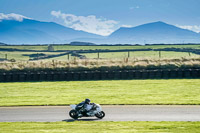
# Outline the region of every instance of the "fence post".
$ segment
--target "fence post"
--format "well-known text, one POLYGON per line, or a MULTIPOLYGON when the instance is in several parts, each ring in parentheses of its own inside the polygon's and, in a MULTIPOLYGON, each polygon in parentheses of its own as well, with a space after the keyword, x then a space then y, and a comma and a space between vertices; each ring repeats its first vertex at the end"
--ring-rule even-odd
POLYGON ((68 61, 70 57, 69 58, 69 53, 68 56, 68 61))
POLYGON ((37 61, 39 58, 39 54, 37 52, 37 61))
POLYGON ((128 59, 130 56, 130 51, 128 51, 128 59))
POLYGON ((161 51, 159 51, 159 58, 161 58, 161 51))

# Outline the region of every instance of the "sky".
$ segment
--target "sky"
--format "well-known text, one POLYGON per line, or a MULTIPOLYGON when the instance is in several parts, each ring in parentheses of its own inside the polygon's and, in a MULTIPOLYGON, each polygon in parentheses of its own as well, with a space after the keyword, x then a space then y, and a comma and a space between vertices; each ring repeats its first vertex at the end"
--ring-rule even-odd
POLYGON ((16 19, 21 21, 25 18, 29 18, 40 21, 55 22, 62 25, 75 29, 106 36, 110 34, 114 31, 121 27, 132 27, 151 22, 162 21, 183 28, 195 31, 196 32, 200 32, 200 0, 0 0, 0 21, 4 19, 16 19))

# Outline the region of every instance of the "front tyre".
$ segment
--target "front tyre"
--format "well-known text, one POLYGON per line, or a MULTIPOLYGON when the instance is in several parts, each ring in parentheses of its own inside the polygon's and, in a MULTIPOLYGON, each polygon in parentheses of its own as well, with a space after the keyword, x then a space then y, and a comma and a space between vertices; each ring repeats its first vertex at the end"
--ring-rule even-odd
POLYGON ((97 118, 102 119, 105 115, 106 114, 102 111, 100 112, 99 112, 96 114, 95 115, 97 118))
POLYGON ((78 112, 75 110, 71 110, 69 113, 70 117, 74 119, 78 119, 78 112))

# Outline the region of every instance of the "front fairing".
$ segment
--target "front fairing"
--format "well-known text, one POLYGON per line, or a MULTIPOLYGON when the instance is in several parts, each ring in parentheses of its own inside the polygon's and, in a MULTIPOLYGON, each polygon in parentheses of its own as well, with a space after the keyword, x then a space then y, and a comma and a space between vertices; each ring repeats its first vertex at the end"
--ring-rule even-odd
POLYGON ((99 112, 102 111, 102 107, 98 104, 96 104, 97 108, 95 109, 99 112))
POLYGON ((75 110, 75 109, 77 105, 70 105, 71 108, 75 110))

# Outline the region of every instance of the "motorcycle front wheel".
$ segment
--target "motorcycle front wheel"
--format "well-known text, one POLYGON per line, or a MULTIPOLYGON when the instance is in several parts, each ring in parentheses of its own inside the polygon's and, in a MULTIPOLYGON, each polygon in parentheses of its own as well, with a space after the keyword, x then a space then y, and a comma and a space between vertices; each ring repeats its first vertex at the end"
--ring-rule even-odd
POLYGON ((97 118, 102 119, 105 115, 106 114, 102 111, 100 112, 99 112, 96 114, 95 115, 97 118))
POLYGON ((74 119, 78 119, 78 112, 75 110, 71 110, 69 113, 70 117, 74 119))

